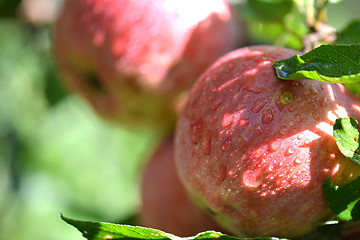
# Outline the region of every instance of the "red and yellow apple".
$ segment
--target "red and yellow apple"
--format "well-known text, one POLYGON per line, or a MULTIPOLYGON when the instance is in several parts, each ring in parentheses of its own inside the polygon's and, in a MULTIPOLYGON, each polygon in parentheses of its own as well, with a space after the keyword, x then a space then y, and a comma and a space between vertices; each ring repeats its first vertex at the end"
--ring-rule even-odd
POLYGON ((180 236, 191 236, 207 230, 216 230, 220 231, 220 227, 202 210, 196 206, 191 198, 187 193, 179 179, 176 172, 174 158, 173 138, 169 138, 162 143, 154 153, 147 163, 143 173, 142 184, 142 209, 140 213, 139 221, 142 226, 154 228, 180 236))
POLYGON ((220 56, 235 48, 236 42, 234 23, 227 1, 223 0, 137 0, 133 1, 125 0, 66 0, 55 26, 54 43, 55 56, 63 79, 68 88, 84 96, 101 116, 136 128, 166 125, 175 121, 179 100, 203 71, 220 56))
POLYGON ((175 159, 178 173, 187 190, 212 211, 219 222, 230 231, 239 236, 253 237, 260 236, 295 237, 314 231, 317 222, 329 219, 333 215, 326 203, 322 189, 325 178, 329 177, 334 184, 343 185, 360 175, 360 166, 343 156, 338 149, 332 133, 332 127, 336 118, 350 116, 360 120, 360 101, 339 84, 329 84, 312 80, 292 81, 280 80, 276 75, 273 62, 300 53, 293 50, 270 46, 253 46, 239 49, 225 55, 205 71, 193 86, 178 120, 175 139, 175 159))

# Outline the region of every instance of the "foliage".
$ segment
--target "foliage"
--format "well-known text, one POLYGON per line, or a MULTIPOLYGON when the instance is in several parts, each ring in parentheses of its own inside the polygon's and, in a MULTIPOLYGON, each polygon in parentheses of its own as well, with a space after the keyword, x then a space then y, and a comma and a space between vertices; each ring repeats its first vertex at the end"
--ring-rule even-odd
MULTIPOLYGON (((138 186, 142 167, 153 147, 159 140, 158 132, 138 132, 109 123, 99 118, 84 100, 67 92, 62 86, 52 58, 51 33, 52 25, 36 26, 22 18, 19 14, 22 0, 0 0, 0 194, 0 239, 16 240, 29 239, 79 239, 79 234, 57 218, 60 211, 81 218, 99 220, 106 219, 113 222, 123 222, 122 219, 136 214, 140 205, 138 186)), ((295 56, 290 60, 279 61, 276 66, 280 71, 280 75, 294 79, 309 78, 330 82, 339 82, 360 96, 359 73, 359 57, 360 21, 355 19, 337 33, 336 44, 358 43, 353 45, 326 45, 313 50, 302 56, 295 56)), ((247 44, 271 44, 303 50, 303 38, 312 31, 296 2, 306 1, 274 0, 252 0, 250 1, 238 1, 238 10, 247 27, 247 44)), ((135 238, 137 233, 154 240, 156 234, 163 239, 180 239, 179 237, 153 229, 123 225, 73 220, 63 217, 65 221, 75 226, 83 233, 87 231, 94 234, 92 239, 116 239, 126 236, 135 238), (115 228, 116 233, 121 235, 112 235, 115 228)), ((339 220, 359 220, 359 178, 345 186, 334 186, 329 179, 324 184, 324 192, 332 211, 338 215, 339 220)), ((342 152, 357 163, 358 137, 357 126, 352 119, 338 119, 334 126, 334 135, 342 152)), ((359 7, 358 1, 343 1, 336 5, 328 4, 333 14, 328 14, 328 21, 341 26, 351 17, 349 12, 354 11, 357 16, 359 7), (347 5, 347 12, 337 11, 347 5)), ((239 239, 210 231, 187 239, 239 239)), ((341 225, 327 223, 325 228, 341 225)))

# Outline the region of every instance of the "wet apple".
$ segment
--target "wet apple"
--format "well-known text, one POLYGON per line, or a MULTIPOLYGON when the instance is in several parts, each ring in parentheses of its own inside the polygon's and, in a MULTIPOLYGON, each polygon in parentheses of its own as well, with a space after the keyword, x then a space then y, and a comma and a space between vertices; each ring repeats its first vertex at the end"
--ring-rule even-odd
POLYGON ((252 46, 236 50, 222 57, 206 70, 193 86, 177 123, 175 146, 175 158, 179 176, 189 192, 215 213, 219 223, 237 235, 249 237, 262 236, 295 237, 308 233, 315 229, 317 223, 328 219, 333 215, 329 209, 323 195, 322 187, 326 177, 330 177, 332 182, 337 185, 345 184, 360 175, 360 166, 343 156, 338 149, 332 133, 332 126, 337 118, 349 116, 360 119, 360 102, 340 84, 329 84, 312 80, 292 81, 280 80, 276 75, 273 62, 277 60, 287 58, 300 53, 293 50, 270 46, 252 46))

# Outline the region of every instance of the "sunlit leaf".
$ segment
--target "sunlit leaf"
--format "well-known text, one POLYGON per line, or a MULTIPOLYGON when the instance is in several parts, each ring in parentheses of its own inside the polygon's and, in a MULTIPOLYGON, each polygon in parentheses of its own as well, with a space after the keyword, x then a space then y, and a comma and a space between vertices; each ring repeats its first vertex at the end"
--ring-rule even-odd
POLYGON ((323 186, 323 191, 329 207, 334 213, 338 215, 338 218, 345 221, 358 220, 360 219, 360 191, 359 193, 360 187, 360 176, 358 178, 346 185, 342 186, 337 186, 332 184, 329 177, 327 178, 323 186))
MULTIPOLYGON (((209 231, 197 234, 196 236, 183 238, 155 229, 138 226, 134 226, 118 224, 100 222, 84 221, 76 220, 61 216, 64 221, 78 229, 83 235, 83 236, 89 240, 124 239, 132 240, 141 239, 148 240, 152 239, 175 240, 185 239, 190 240, 209 240, 213 239, 230 240, 244 240, 250 238, 238 238, 226 235, 219 232, 209 231)), ((281 240, 277 238, 266 237, 264 238, 251 238, 257 240, 281 240)))
POLYGON ((330 83, 338 83, 351 84, 360 82, 360 44, 353 44, 349 45, 323 45, 301 56, 297 55, 290 58, 277 61, 273 63, 279 78, 289 80, 293 80, 312 79, 330 83))
POLYGON ((360 164, 359 145, 359 138, 358 123, 355 119, 348 117, 346 118, 338 118, 335 122, 334 126, 333 127, 333 134, 339 149, 343 155, 344 155, 348 158, 357 163, 360 164))

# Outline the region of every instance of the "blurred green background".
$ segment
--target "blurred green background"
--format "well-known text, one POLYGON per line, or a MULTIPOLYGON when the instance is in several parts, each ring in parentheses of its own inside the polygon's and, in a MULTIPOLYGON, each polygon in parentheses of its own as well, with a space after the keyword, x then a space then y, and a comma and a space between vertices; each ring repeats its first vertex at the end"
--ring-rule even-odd
MULTIPOLYGON (((72 218, 100 221, 119 222, 137 212, 141 206, 139 188, 142 167, 159 138, 156 132, 139 132, 102 120, 96 115, 87 102, 80 97, 69 93, 61 86, 52 56, 51 34, 54 20, 61 6, 62 0, 0 0, 0 239, 14 240, 43 239, 51 240, 82 239, 81 234, 60 219, 60 213, 72 218)), ((359 15, 359 0, 346 0, 337 5, 329 5, 329 22, 334 26, 341 29, 350 19, 359 15)), ((256 42, 262 42, 261 35, 256 35, 256 42)), ((248 36, 250 43, 253 36, 248 36)))

